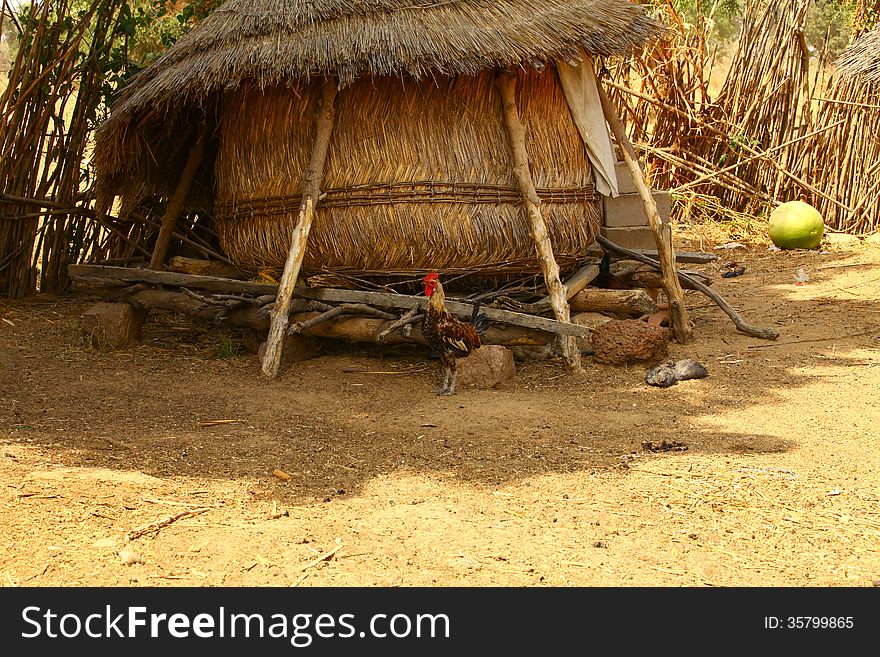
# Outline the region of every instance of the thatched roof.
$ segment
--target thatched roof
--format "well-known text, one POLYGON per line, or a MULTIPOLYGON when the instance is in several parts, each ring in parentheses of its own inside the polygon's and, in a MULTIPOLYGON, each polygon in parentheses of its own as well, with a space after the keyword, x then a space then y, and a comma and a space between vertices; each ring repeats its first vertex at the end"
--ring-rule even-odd
POLYGON ((845 75, 858 77, 866 82, 873 83, 880 83, 880 27, 864 34, 853 42, 846 50, 837 63, 845 75))
POLYGON ((316 75, 335 75, 343 87, 361 75, 423 77, 438 74, 473 74, 497 66, 539 66, 559 59, 578 60, 581 48, 594 55, 623 54, 643 45, 660 27, 646 16, 641 6, 628 0, 393 0, 228 0, 131 82, 114 107, 114 115, 125 115, 146 108, 178 107, 183 100, 200 103, 216 91, 238 86, 243 80, 253 79, 263 87, 316 75))

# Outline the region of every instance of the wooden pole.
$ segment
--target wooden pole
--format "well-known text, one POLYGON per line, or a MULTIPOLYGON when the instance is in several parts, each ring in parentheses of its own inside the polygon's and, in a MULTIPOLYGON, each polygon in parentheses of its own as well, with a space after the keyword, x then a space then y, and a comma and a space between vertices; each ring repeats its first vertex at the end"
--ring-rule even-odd
POLYGON ((288 255, 278 289, 275 305, 272 313, 269 333, 262 363, 262 371, 265 376, 272 378, 276 377, 280 366, 283 339, 287 328, 290 303, 305 253, 309 233, 315 216, 315 206, 319 198, 325 163, 334 122, 337 87, 335 79, 329 77, 324 83, 317 121, 316 135, 309 165, 303 181, 303 195, 297 225, 293 234, 288 255))
POLYGON ((150 269, 158 270, 163 268, 164 262, 178 216, 188 195, 197 170, 204 156, 207 141, 207 133, 206 126, 203 122, 198 128, 196 139, 191 148, 180 179, 174 193, 168 202, 163 216, 159 234, 156 241, 149 266, 150 269))
POLYGON ((672 243, 670 227, 661 221, 653 196, 638 162, 638 159, 615 108, 601 84, 596 84, 605 117, 618 143, 621 147, 633 181, 641 198, 657 247, 663 281, 663 288, 668 299, 673 335, 677 341, 684 343, 691 339, 692 330, 684 300, 684 294, 679 282, 675 261, 675 255, 672 243))
MULTIPOLYGON (((560 278, 560 269, 553 253, 550 237, 539 206, 541 202, 539 198, 530 172, 526 147, 525 131, 520 118, 515 97, 515 77, 509 73, 502 73, 496 79, 495 84, 501 96, 504 120, 512 152, 512 168, 519 187, 530 223, 531 232, 541 263, 545 281, 549 294, 551 307, 557 320, 561 322, 570 322, 570 311, 565 287, 560 278)), ((581 358, 576 339, 570 336, 560 336, 559 343, 564 357, 569 368, 574 371, 582 371, 581 358)))

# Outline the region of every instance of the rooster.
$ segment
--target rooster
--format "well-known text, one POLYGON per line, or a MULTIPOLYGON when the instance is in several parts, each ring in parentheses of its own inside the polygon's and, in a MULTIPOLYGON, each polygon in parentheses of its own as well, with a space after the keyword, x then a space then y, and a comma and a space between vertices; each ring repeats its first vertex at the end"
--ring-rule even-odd
POLYGON ((429 273, 424 278, 425 294, 430 300, 422 322, 422 332, 428 344, 439 357, 444 365, 445 371, 443 386, 437 390, 437 395, 454 395, 457 373, 457 359, 468 355, 483 344, 481 339, 488 327, 488 317, 482 313, 478 313, 479 304, 475 305, 470 324, 460 321, 445 309, 445 294, 437 273, 429 273))

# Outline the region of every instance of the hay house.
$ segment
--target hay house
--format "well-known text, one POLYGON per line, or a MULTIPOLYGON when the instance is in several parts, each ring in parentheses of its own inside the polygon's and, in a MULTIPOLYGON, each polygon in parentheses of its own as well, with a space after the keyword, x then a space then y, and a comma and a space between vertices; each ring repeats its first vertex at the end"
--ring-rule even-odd
POLYGON ((308 181, 324 91, 332 83, 333 120, 312 227, 302 265, 304 272, 353 272, 408 276, 428 270, 494 275, 542 271, 518 187, 497 83, 499 76, 513 77, 516 108, 524 131, 530 173, 556 259, 562 269, 575 267, 593 242, 601 222, 601 194, 616 195, 614 153, 598 99, 593 59, 624 54, 642 46, 659 29, 638 4, 623 0, 544 1, 496 0, 228 0, 129 84, 98 131, 95 158, 101 208, 122 199, 121 220, 135 223, 138 208, 147 198, 177 199, 182 210, 198 209, 210 216, 223 253, 246 273, 282 269, 308 181))

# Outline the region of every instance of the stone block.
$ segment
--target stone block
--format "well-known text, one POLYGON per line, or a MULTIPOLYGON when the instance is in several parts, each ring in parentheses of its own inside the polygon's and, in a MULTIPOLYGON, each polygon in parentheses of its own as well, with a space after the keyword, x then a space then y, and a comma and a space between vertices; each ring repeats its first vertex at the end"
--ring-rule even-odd
POLYGON ((621 365, 639 362, 655 362, 665 358, 667 351, 669 331, 664 328, 650 325, 638 320, 612 320, 593 329, 592 340, 595 361, 612 365, 621 365))
POLYGON ((457 364, 458 368, 457 386, 470 386, 485 389, 492 388, 514 376, 516 372, 513 354, 510 349, 500 345, 485 345, 471 353, 468 357, 458 360, 457 364))
MULTIPOLYGON (((629 168, 625 161, 617 161, 615 164, 615 169, 618 185, 618 190, 621 195, 637 193, 637 189, 631 175, 629 168)), ((644 172, 644 164, 640 159, 639 164, 644 172)))
MULTIPOLYGON (((571 318, 572 323, 587 327, 592 329, 605 323, 612 319, 600 313, 594 312, 584 312, 573 315, 571 318)), ((592 337, 588 336, 586 337, 579 337, 576 339, 579 350, 593 350, 592 337)))
MULTIPOLYGON (((635 192, 614 197, 603 197, 604 211, 604 226, 611 227, 649 226, 640 195, 635 192)), ((663 223, 668 222, 671 209, 671 201, 669 192, 657 191, 652 193, 659 215, 663 223)))
POLYGON ((142 326, 147 314, 146 309, 139 309, 125 303, 114 303, 102 302, 93 306, 81 316, 82 328, 94 348, 107 351, 124 348, 139 340, 142 334, 142 326))
POLYGON ((600 232, 605 237, 616 244, 622 247, 637 250, 657 250, 657 245, 652 232, 648 226, 641 227, 602 227, 600 232))

